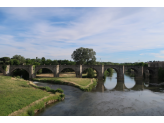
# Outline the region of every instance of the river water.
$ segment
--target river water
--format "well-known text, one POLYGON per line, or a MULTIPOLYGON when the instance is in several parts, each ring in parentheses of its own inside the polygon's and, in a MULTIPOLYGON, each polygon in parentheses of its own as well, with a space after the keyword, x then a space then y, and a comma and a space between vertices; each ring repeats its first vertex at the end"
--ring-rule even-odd
POLYGON ((107 77, 105 81, 98 81, 98 85, 94 88, 92 92, 84 92, 79 89, 78 88, 66 85, 60 85, 47 83, 33 82, 39 86, 48 86, 53 89, 62 88, 64 91, 65 96, 65 100, 50 105, 45 108, 36 114, 36 116, 114 116, 125 116, 136 116, 134 115, 141 116, 150 116, 154 115, 156 116, 160 116, 164 115, 164 88, 158 87, 152 87, 148 84, 150 80, 136 80, 135 78, 125 74, 124 77, 124 82, 123 80, 121 81, 116 79, 117 73, 114 72, 112 76, 111 77, 107 77))

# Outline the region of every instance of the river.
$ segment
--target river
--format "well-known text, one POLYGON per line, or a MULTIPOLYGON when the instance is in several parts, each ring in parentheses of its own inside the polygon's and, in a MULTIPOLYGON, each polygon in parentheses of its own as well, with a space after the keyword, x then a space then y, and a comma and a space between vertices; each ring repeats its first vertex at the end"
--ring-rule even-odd
POLYGON ((53 89, 62 88, 64 91, 65 96, 65 100, 47 106, 42 110, 35 115, 38 116, 121 116, 137 116, 153 116, 151 115, 159 116, 163 116, 164 114, 164 88, 158 87, 152 87, 147 83, 151 80, 137 80, 133 77, 131 77, 125 74, 124 77, 124 81, 121 81, 116 79, 117 73, 114 72, 112 76, 110 77, 106 77, 106 81, 99 81, 96 87, 97 88, 94 88, 92 92, 84 92, 79 89, 78 88, 66 85, 60 85, 47 83, 33 82, 39 86, 48 86, 53 89))

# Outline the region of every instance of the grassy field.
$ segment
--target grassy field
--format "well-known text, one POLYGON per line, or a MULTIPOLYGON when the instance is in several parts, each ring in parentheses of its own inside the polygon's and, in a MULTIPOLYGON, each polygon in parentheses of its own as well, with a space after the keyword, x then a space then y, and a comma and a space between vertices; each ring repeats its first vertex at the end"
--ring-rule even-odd
MULTIPOLYGON (((85 89, 89 88, 90 89, 88 90, 92 89, 88 87, 94 83, 94 85, 96 80, 95 78, 92 82, 91 80, 93 79, 89 78, 76 78, 76 76, 74 72, 68 72, 60 74, 58 78, 54 77, 45 77, 45 74, 41 74, 36 76, 38 77, 33 79, 34 81, 38 81, 47 82, 45 81, 49 82, 53 82, 56 83, 56 82, 60 83, 59 82, 71 83, 73 84, 78 86, 76 87, 80 87, 81 89, 85 89)), ((47 76, 49 75, 48 73, 47 76)))
MULTIPOLYGON (((60 72, 59 77, 70 78, 76 78, 76 76, 75 72, 64 72, 66 73, 61 73, 60 72)), ((41 74, 37 74, 36 77, 39 78, 51 78, 55 76, 51 73, 43 73, 41 74)), ((87 72, 86 74, 82 74, 82 78, 87 78, 87 72)), ((94 76, 96 77, 97 76, 96 72, 94 76)), ((95 72, 95 71, 94 70, 94 72, 95 72)))
POLYGON ((29 82, 22 79, 18 79, 7 76, 0 76, 0 116, 5 116, 11 114, 13 112, 23 108, 23 107, 27 106, 33 102, 42 98, 46 97, 50 95, 51 94, 47 92, 40 89, 35 88, 29 85, 29 82))
POLYGON ((47 74, 41 74, 37 75, 37 78, 33 79, 37 81, 38 80, 56 80, 69 82, 73 82, 81 86, 86 86, 91 83, 91 79, 89 78, 76 78, 76 76, 74 72, 68 72, 60 74, 58 78, 52 77, 54 78, 50 77, 53 75, 49 73, 47 74))

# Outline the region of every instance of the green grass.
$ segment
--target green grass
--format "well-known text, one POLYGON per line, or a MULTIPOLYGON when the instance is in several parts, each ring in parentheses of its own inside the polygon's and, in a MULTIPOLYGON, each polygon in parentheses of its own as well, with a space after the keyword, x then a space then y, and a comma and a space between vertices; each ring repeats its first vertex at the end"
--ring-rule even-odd
POLYGON ((81 86, 86 86, 91 83, 91 79, 89 78, 72 78, 60 77, 58 78, 35 78, 32 80, 37 81, 48 81, 46 80, 51 81, 55 81, 62 82, 63 81, 68 82, 72 82, 77 84, 81 86))
MULTIPOLYGON (((58 84, 63 84, 70 85, 70 83, 74 83, 73 86, 77 87, 84 91, 88 91, 93 90, 91 89, 95 87, 97 83, 95 78, 94 77, 92 85, 91 83, 91 78, 80 78, 72 77, 72 74, 71 74, 67 72, 63 75, 62 76, 62 77, 55 78, 53 77, 49 78, 51 77, 46 77, 40 76, 40 78, 35 78, 33 79, 34 81, 47 82, 58 84)), ((84 77, 86 74, 83 74, 84 77)))
MULTIPOLYGON (((34 81, 47 82, 58 84, 63 84, 70 85, 70 83, 74 83, 73 86, 77 87, 84 91, 89 91, 96 86, 97 82, 97 81, 94 77, 93 82, 92 84, 91 82, 91 78, 86 78, 87 74, 82 74, 83 78, 76 78, 74 73, 72 72, 66 72, 64 73, 63 73, 59 75, 61 77, 55 78, 53 77, 49 78, 51 77, 46 77, 42 76, 43 75, 37 76, 40 78, 35 78, 33 79, 34 81)), ((97 74, 94 75, 97 76, 97 74)), ((46 75, 48 76, 48 74, 46 75)))
POLYGON ((42 98, 51 95, 45 91, 41 90, 42 89, 35 88, 29 85, 28 86, 28 82, 22 79, 12 79, 12 77, 6 76, 0 76, 0 116, 5 116, 11 114, 13 112, 23 108, 23 107, 27 106, 33 102, 42 98))

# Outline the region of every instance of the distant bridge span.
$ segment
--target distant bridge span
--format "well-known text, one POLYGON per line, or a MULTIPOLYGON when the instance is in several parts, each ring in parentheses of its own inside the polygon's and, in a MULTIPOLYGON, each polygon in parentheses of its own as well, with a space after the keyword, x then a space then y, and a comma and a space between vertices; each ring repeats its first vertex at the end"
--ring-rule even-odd
POLYGON ((82 73, 85 69, 89 68, 93 68, 97 73, 97 77, 98 79, 102 79, 104 74, 104 71, 108 69, 109 68, 113 68, 117 73, 117 79, 124 79, 124 72, 128 69, 133 69, 135 73, 136 78, 142 78, 145 71, 146 73, 148 69, 149 70, 153 78, 158 78, 158 67, 151 67, 135 66, 131 66, 125 65, 127 66, 121 65, 38 65, 34 68, 33 69, 33 65, 7 65, 7 66, 6 70, 3 70, 2 65, 0 65, 0 69, 3 73, 5 75, 10 76, 14 70, 18 69, 22 69, 26 70, 29 74, 29 79, 35 78, 36 76, 37 71, 38 71, 43 68, 47 68, 47 69, 51 70, 54 75, 54 77, 59 77, 60 72, 64 69, 66 68, 70 68, 74 70, 76 74, 76 77, 80 78, 82 77, 82 73))

